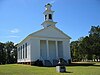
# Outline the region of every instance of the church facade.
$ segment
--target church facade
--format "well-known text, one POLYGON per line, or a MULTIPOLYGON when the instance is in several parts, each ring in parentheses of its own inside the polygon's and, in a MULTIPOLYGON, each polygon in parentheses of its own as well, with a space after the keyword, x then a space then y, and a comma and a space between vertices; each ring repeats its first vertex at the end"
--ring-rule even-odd
POLYGON ((41 24, 44 28, 27 36, 27 37, 18 44, 17 49, 18 47, 17 52, 17 57, 18 55, 17 62, 20 63, 25 63, 32 64, 37 60, 41 60, 43 63, 43 65, 56 65, 59 58, 63 58, 66 62, 71 59, 70 50, 70 40, 71 38, 55 26, 55 24, 58 22, 54 22, 53 19, 53 15, 54 11, 51 10, 52 5, 51 4, 47 4, 46 6, 45 4, 45 10, 43 14, 44 14, 45 19, 43 23, 41 24))

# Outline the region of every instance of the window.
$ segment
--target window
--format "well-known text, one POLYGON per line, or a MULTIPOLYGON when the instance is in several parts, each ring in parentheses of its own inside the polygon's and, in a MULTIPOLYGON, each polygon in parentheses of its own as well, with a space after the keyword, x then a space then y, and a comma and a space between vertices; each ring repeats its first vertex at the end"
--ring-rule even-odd
POLYGON ((20 55, 20 59, 22 59, 22 47, 21 45, 20 55))
POLYGON ((25 43, 25 58, 27 58, 27 43, 25 43))
POLYGON ((23 60, 24 58, 24 44, 23 46, 23 60))
POLYGON ((47 19, 47 15, 45 15, 45 21, 47 19))
POLYGON ((52 15, 50 13, 49 15, 49 19, 52 19, 52 15))

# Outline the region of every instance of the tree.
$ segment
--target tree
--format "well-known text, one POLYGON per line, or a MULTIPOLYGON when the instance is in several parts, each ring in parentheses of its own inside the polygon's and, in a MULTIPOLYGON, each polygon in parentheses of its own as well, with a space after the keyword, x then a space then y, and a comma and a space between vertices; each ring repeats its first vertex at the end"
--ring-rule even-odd
POLYGON ((16 63, 17 61, 17 46, 19 44, 14 45, 14 47, 12 51, 11 51, 12 63, 16 63))
POLYGON ((73 41, 73 43, 72 41, 70 45, 71 51, 72 62, 73 61, 80 61, 81 57, 80 59, 79 47, 79 41, 73 41))
POLYGON ((15 46, 13 42, 9 42, 9 41, 5 43, 1 43, 0 41, 0 64, 10 64, 18 62, 17 61, 17 43, 15 46))
POLYGON ((6 56, 6 60, 7 64, 15 63, 17 58, 17 47, 13 44, 15 43, 11 42, 7 41, 9 42, 5 43, 6 56))
POLYGON ((87 60, 85 59, 90 60, 97 59, 97 62, 99 58, 100 60, 100 26, 91 26, 91 28, 89 32, 89 35, 84 37, 79 38, 78 41, 72 41, 71 44, 71 51, 72 59, 79 60, 77 61, 83 60, 87 60))
POLYGON ((91 49, 93 50, 93 54, 97 60, 97 62, 99 58, 100 60, 100 28, 99 24, 96 28, 96 26, 92 26, 89 32, 89 36, 92 41, 92 47, 91 45, 92 48, 91 49))
POLYGON ((6 58, 6 53, 4 49, 4 45, 6 44, 0 42, 0 64, 5 64, 6 58))
POLYGON ((93 51, 91 50, 92 46, 91 48, 92 44, 92 41, 87 35, 82 41, 80 45, 80 49, 84 55, 84 57, 88 56, 87 57, 88 60, 92 60, 93 51))

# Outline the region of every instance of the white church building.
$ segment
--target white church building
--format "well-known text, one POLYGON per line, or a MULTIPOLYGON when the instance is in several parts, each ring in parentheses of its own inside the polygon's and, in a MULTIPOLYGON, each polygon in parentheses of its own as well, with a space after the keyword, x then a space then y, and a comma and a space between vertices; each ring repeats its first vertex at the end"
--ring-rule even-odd
POLYGON ((71 59, 70 50, 70 40, 71 38, 55 26, 57 22, 54 22, 53 19, 53 15, 54 11, 51 10, 52 5, 48 3, 49 4, 45 5, 45 10, 43 14, 44 14, 45 19, 43 23, 41 24, 43 27, 44 28, 40 30, 29 35, 23 40, 18 44, 17 49, 17 57, 18 55, 17 61, 18 63, 29 64, 34 64, 35 61, 40 60, 43 62, 43 65, 52 65, 52 66, 57 64, 57 60, 58 62, 59 58, 63 58, 66 62, 71 59))

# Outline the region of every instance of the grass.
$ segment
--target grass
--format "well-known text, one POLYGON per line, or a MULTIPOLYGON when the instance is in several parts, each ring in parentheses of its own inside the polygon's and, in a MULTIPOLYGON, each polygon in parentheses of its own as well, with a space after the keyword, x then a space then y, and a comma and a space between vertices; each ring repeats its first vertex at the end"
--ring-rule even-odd
POLYGON ((66 73, 60 73, 56 72, 56 68, 54 67, 40 67, 27 65, 17 64, 4 65, 0 65, 0 75, 100 75, 100 62, 98 63, 97 63, 93 65, 88 65, 90 66, 86 65, 81 65, 83 66, 80 65, 76 66, 78 65, 73 66, 75 65, 71 66, 68 66, 66 67, 67 71, 66 73))

